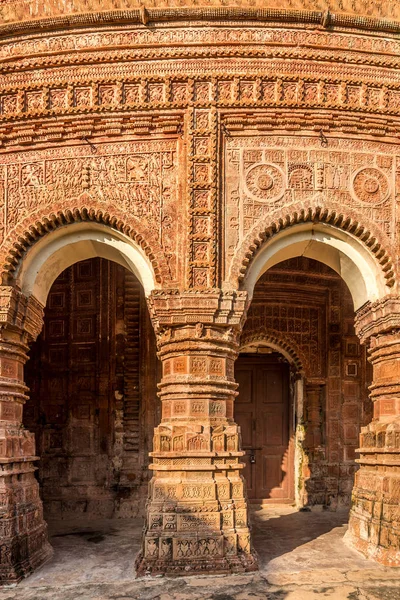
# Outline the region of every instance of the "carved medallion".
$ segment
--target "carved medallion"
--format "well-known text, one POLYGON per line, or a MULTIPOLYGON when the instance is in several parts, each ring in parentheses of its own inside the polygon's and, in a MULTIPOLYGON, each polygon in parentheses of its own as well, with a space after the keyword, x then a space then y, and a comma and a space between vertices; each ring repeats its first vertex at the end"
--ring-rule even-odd
POLYGON ((371 204, 376 204, 382 202, 387 198, 390 188, 387 176, 381 171, 376 168, 363 168, 355 174, 353 181, 353 191, 358 200, 371 204))
POLYGON ((278 198, 283 194, 284 188, 284 179, 283 174, 279 168, 270 164, 258 164, 249 169, 246 175, 245 180, 246 186, 248 191, 255 199, 263 201, 272 201, 278 198))

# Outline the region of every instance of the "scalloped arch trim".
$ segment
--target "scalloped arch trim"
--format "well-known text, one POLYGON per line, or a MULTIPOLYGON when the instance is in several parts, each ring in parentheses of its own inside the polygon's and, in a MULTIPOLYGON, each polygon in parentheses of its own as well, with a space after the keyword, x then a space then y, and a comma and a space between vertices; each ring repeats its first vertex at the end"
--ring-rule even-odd
POLYGON ((243 332, 240 342, 241 350, 247 346, 259 343, 261 342, 272 347, 283 354, 287 358, 288 358, 300 373, 307 374, 308 370, 308 363, 300 350, 294 347, 293 343, 280 336, 273 334, 263 327, 256 331, 243 332))
POLYGON ((11 283, 15 273, 21 264, 27 251, 39 240, 51 232, 70 224, 77 223, 91 222, 104 225, 125 235, 134 241, 142 249, 152 266, 155 280, 158 284, 163 284, 171 279, 168 265, 162 251, 161 247, 156 247, 153 239, 151 247, 142 234, 135 230, 133 226, 126 224, 119 218, 106 211, 99 209, 73 208, 53 213, 36 221, 31 225, 13 242, 4 262, 2 270, 2 282, 7 285, 11 283))
POLYGON ((280 232, 293 226, 304 223, 318 223, 330 225, 342 231, 350 234, 362 242, 363 246, 373 255, 380 267, 387 286, 392 288, 396 282, 396 275, 391 256, 378 237, 378 234, 365 227, 354 217, 346 216, 336 208, 326 209, 319 207, 311 207, 307 209, 297 207, 291 213, 277 218, 268 224, 263 226, 259 224, 248 234, 242 244, 241 249, 234 259, 230 272, 230 282, 241 284, 245 278, 250 265, 256 256, 261 246, 280 232))

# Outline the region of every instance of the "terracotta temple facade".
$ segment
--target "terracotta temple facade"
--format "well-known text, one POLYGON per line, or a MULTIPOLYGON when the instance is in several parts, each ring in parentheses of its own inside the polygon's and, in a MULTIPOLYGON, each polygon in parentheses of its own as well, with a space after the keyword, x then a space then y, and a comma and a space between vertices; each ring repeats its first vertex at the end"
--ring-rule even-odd
POLYGON ((293 0, 289 1, 153 0, 144 5, 134 0, 0 0, 0 369, 0 582, 17 583, 52 555, 45 524, 48 519, 145 517, 142 548, 136 562, 137 574, 240 573, 257 569, 248 516, 249 503, 295 503, 297 507, 350 508, 347 542, 369 558, 389 566, 400 566, 400 211, 400 3, 365 0, 293 0))

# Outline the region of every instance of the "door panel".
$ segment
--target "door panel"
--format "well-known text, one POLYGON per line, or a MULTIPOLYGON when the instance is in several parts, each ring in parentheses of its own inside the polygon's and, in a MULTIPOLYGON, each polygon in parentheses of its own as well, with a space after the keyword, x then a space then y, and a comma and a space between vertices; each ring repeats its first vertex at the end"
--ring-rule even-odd
POLYGON ((242 355, 238 358, 235 368, 235 376, 239 386, 239 395, 235 404, 235 420, 241 426, 243 448, 246 452, 244 475, 246 479, 249 499, 268 502, 279 501, 287 502, 293 500, 294 490, 293 444, 292 439, 289 394, 289 367, 286 363, 280 362, 278 356, 273 354, 268 356, 250 355, 242 355), (255 461, 250 463, 251 455, 255 461))
POLYGON ((24 423, 31 430, 35 430, 38 451, 41 457, 39 474, 44 502, 53 514, 64 515, 79 511, 109 510, 109 501, 115 494, 114 487, 123 472, 113 468, 112 460, 117 450, 124 462, 122 467, 135 477, 135 469, 141 472, 139 456, 140 433, 139 429, 140 409, 140 316, 142 299, 140 283, 122 267, 103 259, 96 258, 73 264, 56 279, 50 291, 46 308, 43 331, 31 349, 32 359, 26 364, 25 375, 32 393, 24 412, 24 423), (116 405, 116 389, 122 397, 116 405))

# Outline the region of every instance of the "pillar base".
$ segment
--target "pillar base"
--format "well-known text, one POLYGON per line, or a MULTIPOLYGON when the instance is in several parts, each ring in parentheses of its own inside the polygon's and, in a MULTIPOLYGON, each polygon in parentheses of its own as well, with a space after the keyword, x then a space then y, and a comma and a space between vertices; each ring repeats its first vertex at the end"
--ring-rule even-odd
POLYGON ((0 585, 10 585, 18 583, 50 559, 53 555, 53 550, 47 539, 47 528, 45 524, 44 526, 33 532, 15 538, 1 545, 0 550, 1 554, 0 577, 0 585))
POLYGON ((352 498, 352 506, 349 522, 349 529, 345 537, 346 542, 366 557, 386 566, 400 567, 400 455, 399 451, 400 441, 400 423, 397 419, 387 423, 376 421, 362 429, 360 439, 361 443, 359 464, 360 468, 356 474, 352 498))
POLYGON ((22 462, 11 459, 2 459, 2 470, 0 478, 0 585, 9 585, 17 583, 30 574, 50 558, 54 552, 47 539, 47 525, 43 518, 42 503, 39 496, 38 483, 34 475, 35 469, 34 462, 37 457, 26 457, 22 462))
MULTIPOLYGON (((230 574, 237 574, 256 571, 258 570, 258 564, 257 557, 254 551, 248 554, 243 553, 233 556, 222 556, 218 557, 211 553, 214 548, 223 548, 223 539, 215 537, 203 538, 193 537, 191 540, 187 539, 187 547, 190 552, 194 554, 205 549, 210 549, 210 555, 199 558, 192 556, 187 559, 180 559, 152 560, 143 557, 142 553, 139 554, 135 562, 135 566, 138 577, 149 575, 155 576, 160 575, 171 576, 194 575, 205 574, 209 575, 230 574)), ((174 547, 173 538, 160 539, 160 547, 174 547)))
MULTIPOLYGON (((395 567, 400 567, 400 512, 399 501, 394 498, 377 499, 373 497, 374 493, 356 487, 353 492, 353 503, 349 519, 349 529, 345 536, 346 543, 368 558, 386 566, 395 567)), ((384 481, 388 482, 390 474, 381 473, 374 477, 372 472, 362 468, 357 474, 361 473, 361 477, 368 477, 372 487, 377 487, 384 481)))
POLYGON ((366 558, 388 567, 400 567, 400 551, 393 548, 385 548, 367 540, 365 540, 355 534, 353 529, 357 530, 359 526, 366 529, 370 526, 373 527, 380 524, 366 521, 362 522, 359 518, 351 516, 352 524, 352 531, 349 530, 344 537, 346 544, 362 554, 366 558))

